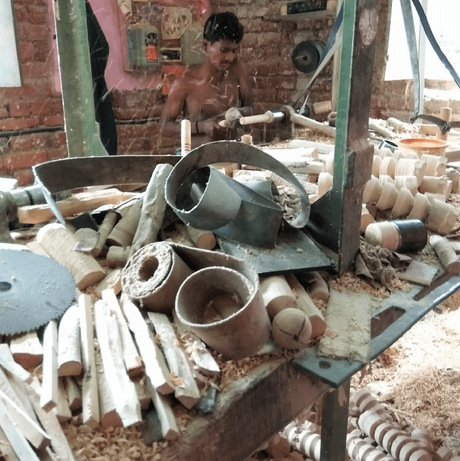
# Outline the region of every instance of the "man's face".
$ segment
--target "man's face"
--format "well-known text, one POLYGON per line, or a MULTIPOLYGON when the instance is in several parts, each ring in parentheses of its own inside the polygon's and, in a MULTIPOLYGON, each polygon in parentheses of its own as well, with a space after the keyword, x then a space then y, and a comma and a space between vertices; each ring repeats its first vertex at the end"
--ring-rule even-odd
POLYGON ((210 62, 213 67, 219 70, 228 70, 237 59, 240 47, 240 45, 229 40, 220 40, 211 44, 208 40, 204 40, 204 49, 208 58, 210 62))

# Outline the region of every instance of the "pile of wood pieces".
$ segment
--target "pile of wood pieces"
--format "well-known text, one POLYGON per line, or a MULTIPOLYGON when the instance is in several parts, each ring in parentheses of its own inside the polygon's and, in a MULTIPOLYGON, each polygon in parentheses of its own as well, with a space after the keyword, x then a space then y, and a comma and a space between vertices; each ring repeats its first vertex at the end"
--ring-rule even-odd
MULTIPOLYGON (((363 387, 353 394, 350 400, 349 415, 349 422, 346 443, 347 454, 350 460, 357 461, 458 461, 460 457, 454 456, 451 449, 444 447, 435 450, 432 437, 428 431, 415 426, 406 419, 398 417, 390 408, 371 393, 367 388, 363 387)), ((321 428, 315 423, 308 420, 302 422, 295 421, 288 425, 281 434, 290 449, 299 452, 309 460, 320 461, 321 443, 321 428)), ((280 458, 293 459, 283 454, 280 458)))

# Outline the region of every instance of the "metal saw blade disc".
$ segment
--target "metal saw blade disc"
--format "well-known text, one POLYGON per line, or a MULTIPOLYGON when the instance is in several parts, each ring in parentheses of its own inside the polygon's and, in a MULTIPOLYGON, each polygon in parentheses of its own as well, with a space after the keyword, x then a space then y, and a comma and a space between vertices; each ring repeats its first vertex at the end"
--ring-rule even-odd
POLYGON ((73 277, 67 269, 55 261, 47 257, 35 254, 27 250, 0 249, 0 334, 10 335, 27 332, 38 328, 46 324, 50 321, 61 317, 70 305, 75 296, 75 282, 73 277))

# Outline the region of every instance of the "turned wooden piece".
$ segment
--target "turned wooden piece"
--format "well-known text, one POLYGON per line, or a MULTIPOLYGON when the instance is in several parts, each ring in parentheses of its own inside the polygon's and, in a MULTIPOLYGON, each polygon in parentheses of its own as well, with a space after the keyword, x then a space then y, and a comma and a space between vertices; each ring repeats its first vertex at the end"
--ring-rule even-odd
POLYGON ((317 300, 327 302, 329 298, 330 294, 329 288, 325 280, 322 276, 318 271, 314 271, 309 273, 307 278, 308 282, 308 293, 313 300, 317 300))
POLYGON ((395 176, 395 185, 398 190, 399 190, 404 187, 410 190, 410 191, 414 196, 417 194, 418 190, 418 181, 416 176, 395 176))
POLYGON ((382 159, 383 158, 378 155, 374 155, 373 157, 372 170, 372 174, 373 176, 378 178, 380 173, 380 170, 382 159))
MULTIPOLYGON (((375 440, 375 433, 378 426, 384 424, 384 420, 380 416, 380 415, 374 412, 369 410, 365 410, 358 418, 358 425, 361 430, 370 437, 375 440)), ((365 402, 366 398, 364 401, 365 402)))
POLYGON ((451 449, 449 447, 443 446, 438 449, 433 455, 433 459, 436 461, 449 461, 453 457, 453 453, 451 449))
POLYGON ((395 176, 416 176, 418 185, 420 185, 422 180, 425 175, 426 169, 426 162, 425 162, 418 158, 401 158, 397 163, 395 171, 395 176))
POLYGON ((83 290, 105 277, 105 272, 93 256, 75 251, 75 246, 78 241, 72 233, 65 228, 62 224, 53 223, 46 225, 40 229, 37 235, 37 240, 44 248, 54 260, 61 264, 68 269, 74 278, 78 289, 83 290))
POLYGON ((101 224, 98 229, 98 236, 96 244, 93 251, 93 256, 97 257, 99 255, 106 244, 107 237, 108 237, 116 224, 118 220, 119 216, 115 211, 109 209, 106 213, 101 224))
POLYGON ((394 206, 398 197, 398 191, 395 185, 389 182, 385 182, 379 199, 376 205, 378 209, 382 211, 390 209, 394 206))
POLYGON ((283 275, 274 275, 276 276, 260 277, 260 289, 263 299, 265 305, 270 318, 274 318, 280 311, 288 307, 298 307, 297 301, 286 279, 283 275))
POLYGON ((391 448, 392 444, 398 435, 400 435, 402 431, 399 429, 391 429, 383 436, 382 445, 383 448, 389 453, 391 453, 391 448))
POLYGON ((132 242, 132 253, 134 253, 140 248, 147 244, 155 242, 162 224, 166 207, 165 190, 165 186, 167 178, 174 167, 169 164, 158 164, 153 171, 146 190, 143 196, 142 206, 138 223, 132 242))
POLYGON ((318 309, 305 289, 300 283, 293 273, 286 273, 285 277, 291 289, 295 294, 297 298, 297 307, 307 315, 310 321, 312 329, 311 337, 314 339, 321 336, 325 333, 327 326, 323 315, 319 309, 318 309))
POLYGON ((363 202, 362 207, 362 209, 360 223, 360 233, 364 233, 368 225, 376 221, 365 204, 363 202))
POLYGON ((388 422, 384 421, 375 429, 374 436, 375 441, 381 446, 382 446, 383 440, 384 435, 392 429, 394 428, 392 424, 388 422))
POLYGON ((373 176, 366 183, 363 192, 363 202, 364 204, 376 202, 378 201, 380 197, 383 190, 383 186, 377 177, 373 176))
POLYGON ((418 190, 422 193, 426 193, 427 192, 437 194, 441 194, 448 198, 450 194, 452 187, 452 182, 444 176, 440 177, 441 176, 425 176, 422 180, 418 190))
POLYGON ((389 175, 390 177, 394 179, 397 163, 396 159, 394 158, 392 154, 382 158, 382 162, 381 163, 379 172, 379 176, 385 175, 389 175))
POLYGON ((406 219, 418 219, 422 221, 425 221, 428 215, 429 200, 427 196, 421 193, 417 193, 414 198, 414 202, 411 210, 406 219))
POLYGON ((113 268, 121 268, 125 266, 128 260, 131 253, 131 247, 127 247, 125 248, 117 246, 111 246, 108 251, 106 258, 108 265, 113 268))
POLYGON ((320 197, 326 194, 326 192, 330 189, 331 189, 333 182, 333 177, 330 173, 326 172, 321 172, 318 177, 318 194, 320 197))
POLYGON ((409 458, 409 461, 432 461, 433 459, 432 455, 429 453, 424 449, 419 449, 411 454, 409 458))
POLYGON ((197 229, 187 224, 186 229, 187 233, 190 239, 198 248, 211 250, 215 248, 217 241, 215 235, 210 231, 197 229))
POLYGON ((424 154, 420 156, 421 160, 426 162, 427 165, 425 173, 426 176, 440 176, 445 175, 446 172, 447 158, 443 156, 432 155, 428 154, 424 154))
POLYGON ((434 446, 433 439, 430 433, 425 429, 420 428, 416 428, 411 432, 411 436, 418 441, 418 443, 421 447, 426 449, 429 453, 433 454, 434 452, 434 446))
POLYGON ((414 203, 414 197, 409 189, 402 187, 399 192, 397 199, 391 211, 391 215, 393 218, 397 218, 408 215, 412 208, 414 203))
POLYGON ((399 461, 409 461, 411 455, 420 448, 420 444, 412 441, 406 441, 406 442, 401 448, 398 457, 399 461))
POLYGON ((382 221, 370 224, 366 229, 365 234, 365 240, 372 245, 376 246, 380 246, 388 249, 392 251, 396 251, 400 243, 400 239, 398 230, 394 224, 390 221, 382 221))
POLYGON ((460 274, 460 261, 458 256, 448 240, 442 236, 436 235, 432 235, 429 240, 429 241, 440 261, 446 270, 450 274, 460 274))

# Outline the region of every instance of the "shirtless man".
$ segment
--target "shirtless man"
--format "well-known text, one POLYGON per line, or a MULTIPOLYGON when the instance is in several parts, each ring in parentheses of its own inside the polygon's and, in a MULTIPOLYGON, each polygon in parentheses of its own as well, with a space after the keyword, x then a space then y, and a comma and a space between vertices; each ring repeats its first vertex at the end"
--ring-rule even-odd
POLYGON ((211 141, 236 138, 236 131, 222 127, 217 123, 225 118, 225 112, 232 107, 237 107, 243 115, 250 115, 252 111, 252 92, 249 80, 249 74, 245 64, 238 57, 240 43, 244 34, 244 29, 234 14, 228 12, 211 15, 204 25, 203 40, 203 49, 205 53, 205 62, 200 66, 188 69, 182 76, 173 83, 160 119, 160 125, 162 133, 169 136, 180 134, 180 121, 176 120, 181 116, 191 121, 192 148, 211 141))

